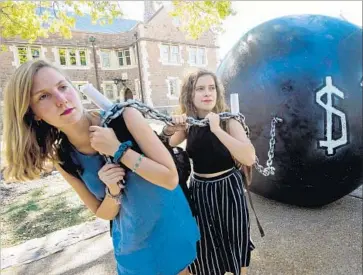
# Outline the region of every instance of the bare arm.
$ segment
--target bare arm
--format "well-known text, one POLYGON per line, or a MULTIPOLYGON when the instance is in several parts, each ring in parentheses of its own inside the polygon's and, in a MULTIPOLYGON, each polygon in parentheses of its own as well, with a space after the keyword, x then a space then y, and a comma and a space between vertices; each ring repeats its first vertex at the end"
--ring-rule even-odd
MULTIPOLYGON (((123 114, 126 125, 128 129, 145 155, 136 171, 140 176, 154 184, 172 190, 178 185, 178 174, 173 160, 169 152, 156 135, 148 124, 146 120, 139 111, 134 108, 126 108, 123 114)), ((129 168, 132 169, 139 158, 140 154, 132 150, 127 150, 121 159, 121 162, 129 168)))
POLYGON ((169 141, 169 145, 173 147, 177 146, 184 141, 187 137, 187 131, 188 127, 186 123, 187 118, 186 114, 182 114, 184 115, 176 115, 172 116, 172 121, 174 125, 175 126, 167 125, 163 128, 163 134, 170 136, 169 141))
POLYGON ((240 163, 248 166, 252 166, 255 162, 255 149, 251 142, 248 138, 242 125, 237 121, 233 119, 229 119, 227 126, 227 133, 220 128, 213 132, 217 137, 227 148, 231 153, 240 163))
POLYGON ((111 198, 107 196, 105 198, 102 202, 97 199, 87 188, 83 182, 79 179, 71 175, 62 169, 59 165, 55 165, 57 169, 63 177, 72 187, 86 206, 91 211, 98 217, 107 220, 111 220, 118 214, 120 206, 111 198))
POLYGON ((184 131, 177 131, 170 137, 169 141, 169 145, 174 147, 179 145, 181 143, 186 139, 186 132, 184 131))

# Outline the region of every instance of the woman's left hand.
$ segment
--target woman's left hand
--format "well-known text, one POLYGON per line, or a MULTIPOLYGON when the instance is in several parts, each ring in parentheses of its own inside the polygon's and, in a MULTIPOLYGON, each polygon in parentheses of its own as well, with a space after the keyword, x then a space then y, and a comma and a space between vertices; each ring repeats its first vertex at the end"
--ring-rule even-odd
POLYGON ((221 129, 220 124, 220 118, 218 114, 211 112, 205 118, 209 120, 209 124, 211 132, 214 132, 221 129))
POLYGON ((95 150, 102 154, 110 156, 113 156, 116 151, 118 150, 120 143, 115 134, 114 130, 110 128, 106 128, 98 126, 90 126, 89 131, 90 129, 90 139, 91 147, 95 150))

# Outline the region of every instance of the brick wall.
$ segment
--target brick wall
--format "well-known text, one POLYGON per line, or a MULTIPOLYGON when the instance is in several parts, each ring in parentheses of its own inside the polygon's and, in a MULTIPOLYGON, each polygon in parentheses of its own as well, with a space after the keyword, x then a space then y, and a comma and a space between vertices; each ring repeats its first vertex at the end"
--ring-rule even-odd
POLYGON ((161 8, 150 20, 144 27, 144 37, 151 39, 159 39, 176 42, 184 44, 202 45, 208 47, 216 47, 217 37, 213 33, 208 31, 203 34, 196 40, 187 37, 185 33, 181 31, 180 27, 177 23, 177 21, 170 16, 166 8, 161 8))
POLYGON ((175 108, 173 107, 165 107, 178 105, 178 98, 169 96, 167 80, 170 77, 179 79, 179 85, 187 72, 198 68, 195 66, 191 66, 188 62, 189 55, 188 48, 192 46, 202 47, 206 49, 206 56, 207 64, 203 68, 215 71, 217 67, 217 52, 218 48, 216 44, 216 37, 210 32, 205 33, 197 40, 188 39, 175 22, 168 14, 167 10, 164 8, 157 12, 146 25, 140 24, 138 27, 140 35, 143 37, 142 41, 146 50, 142 53, 147 56, 147 69, 143 71, 148 73, 148 77, 145 86, 149 85, 148 89, 151 94, 151 100, 155 108, 171 113, 175 108), (179 45, 180 57, 180 64, 175 65, 165 64, 161 61, 161 55, 160 46, 165 43, 169 43, 175 45, 179 45))
MULTIPOLYGON (((216 36, 209 32, 203 34, 199 40, 188 39, 168 13, 166 9, 162 7, 146 24, 140 23, 128 32, 116 34, 92 33, 74 31, 72 39, 65 39, 56 35, 52 35, 48 38, 40 38, 34 42, 34 46, 41 46, 45 59, 55 63, 59 63, 59 57, 55 54, 58 47, 74 47, 87 49, 88 67, 64 68, 65 73, 69 76, 72 81, 85 81, 97 86, 92 43, 88 41, 91 36, 96 37, 95 46, 99 80, 101 91, 103 81, 111 81, 115 78, 122 78, 123 73, 127 73, 128 79, 125 83, 135 95, 135 78, 140 80, 138 67, 136 63, 132 66, 117 68, 105 69, 101 67, 100 49, 116 50, 122 48, 130 48, 137 63, 137 53, 133 52, 136 39, 134 35, 137 32, 139 38, 140 68, 142 76, 142 83, 145 102, 150 105, 161 110, 169 112, 173 110, 173 106, 178 104, 177 98, 168 97, 168 85, 166 81, 169 77, 175 77, 182 80, 185 73, 196 68, 188 64, 188 46, 206 47, 207 63, 205 68, 215 71, 217 67, 217 53, 216 36), (166 65, 161 62, 160 43, 166 43, 179 44, 181 56, 181 65, 166 65)), ((2 101, 2 92, 5 86, 5 82, 16 69, 16 57, 14 53, 16 46, 29 45, 26 41, 17 38, 5 39, 0 37, 0 41, 10 48, 5 52, 0 52, 0 97, 2 101)), ((117 85, 117 91, 124 91, 121 83, 117 85)), ((139 93, 137 99, 142 100, 139 93)), ((113 60, 114 65, 119 61, 113 60)), ((0 118, 2 118, 1 111, 0 109, 0 118)))

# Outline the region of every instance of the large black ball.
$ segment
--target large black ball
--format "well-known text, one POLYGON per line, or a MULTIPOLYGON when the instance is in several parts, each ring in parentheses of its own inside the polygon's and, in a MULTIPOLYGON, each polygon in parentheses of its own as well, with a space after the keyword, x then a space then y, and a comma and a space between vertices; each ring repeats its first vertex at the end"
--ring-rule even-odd
POLYGON ((335 18, 317 15, 284 16, 261 24, 246 33, 233 47, 219 66, 217 73, 225 87, 228 101, 230 93, 239 93, 240 112, 245 115, 247 124, 251 131, 251 137, 261 164, 265 165, 269 148, 271 118, 275 116, 282 118, 284 122, 276 124, 276 143, 274 153, 273 165, 276 169, 275 175, 266 177, 254 170, 254 177, 251 190, 265 197, 286 203, 303 206, 321 206, 337 200, 357 188, 363 181, 362 92, 362 29, 348 22, 335 18))

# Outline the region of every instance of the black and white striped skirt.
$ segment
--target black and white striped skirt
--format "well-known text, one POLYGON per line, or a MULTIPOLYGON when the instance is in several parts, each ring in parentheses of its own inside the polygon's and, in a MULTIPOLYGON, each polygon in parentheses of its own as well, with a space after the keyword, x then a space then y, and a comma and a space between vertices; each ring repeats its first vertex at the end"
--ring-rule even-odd
POLYGON ((250 229, 248 208, 243 189, 243 183, 242 176, 239 170, 234 169, 219 176, 207 179, 199 177, 193 174, 190 179, 190 187, 191 195, 195 208, 195 215, 201 234, 201 239, 198 243, 197 248, 197 257, 193 263, 189 267, 191 273, 199 275, 222 275, 226 272, 231 272, 239 275, 241 267, 249 267, 251 250, 255 249, 250 237, 250 229))

